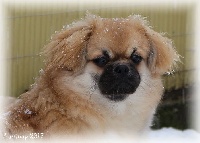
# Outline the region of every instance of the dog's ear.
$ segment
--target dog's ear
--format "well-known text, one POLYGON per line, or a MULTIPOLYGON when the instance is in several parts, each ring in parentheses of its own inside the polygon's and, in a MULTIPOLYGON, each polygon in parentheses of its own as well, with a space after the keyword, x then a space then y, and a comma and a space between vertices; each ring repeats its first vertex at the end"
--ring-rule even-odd
POLYGON ((152 74, 157 74, 161 75, 167 72, 172 72, 173 68, 174 68, 178 60, 179 62, 179 56, 176 51, 171 40, 159 33, 149 28, 147 28, 147 37, 149 41, 149 53, 147 59, 147 64, 152 74))
POLYGON ((154 31, 149 25, 149 22, 145 19, 147 18, 142 17, 139 15, 132 15, 127 18, 130 20, 137 25, 138 25, 147 38, 149 42, 149 48, 147 60, 147 64, 152 74, 157 75, 161 75, 167 72, 171 72, 176 66, 177 61, 179 61, 179 56, 176 51, 171 40, 166 37, 162 34, 154 31))
POLYGON ((92 27, 85 21, 80 21, 71 26, 68 27, 59 32, 54 35, 53 36, 49 44, 48 44, 44 47, 44 51, 42 52, 46 57, 45 62, 46 66, 46 70, 62 68, 69 71, 76 71, 85 65, 86 59, 85 60, 86 52, 86 48, 87 44, 92 32, 92 27))

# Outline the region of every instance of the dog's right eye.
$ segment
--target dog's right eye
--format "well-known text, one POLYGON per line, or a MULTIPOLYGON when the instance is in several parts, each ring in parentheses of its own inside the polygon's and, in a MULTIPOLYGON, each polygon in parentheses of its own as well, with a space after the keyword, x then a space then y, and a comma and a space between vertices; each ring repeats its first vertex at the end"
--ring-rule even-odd
POLYGON ((142 61, 142 57, 134 53, 131 55, 131 57, 132 61, 136 64, 138 64, 142 61))
POLYGON ((93 61, 97 66, 102 67, 106 65, 108 63, 109 59, 107 57, 103 56, 101 57, 99 57, 93 60, 93 61))

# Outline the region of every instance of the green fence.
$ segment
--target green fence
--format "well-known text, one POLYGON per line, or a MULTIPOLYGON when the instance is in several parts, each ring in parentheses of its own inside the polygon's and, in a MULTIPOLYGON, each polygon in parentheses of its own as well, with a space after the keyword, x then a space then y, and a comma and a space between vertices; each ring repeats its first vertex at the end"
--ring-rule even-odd
POLYGON ((13 6, 6 5, 7 14, 6 19, 8 24, 6 28, 9 33, 8 39, 10 48, 8 58, 7 56, 8 70, 9 79, 8 86, 8 95, 13 96, 17 96, 25 91, 34 83, 34 79, 38 76, 40 68, 43 68, 43 57, 39 56, 39 54, 44 45, 47 44, 52 34, 61 29, 63 25, 69 24, 74 21, 84 17, 87 9, 92 13, 93 13, 102 17, 126 17, 132 14, 139 14, 146 17, 155 30, 159 32, 166 32, 166 35, 173 40, 179 54, 183 57, 182 62, 179 66, 179 70, 173 75, 163 77, 166 90, 172 89, 176 89, 193 84, 194 82, 193 76, 195 71, 194 67, 192 64, 194 52, 193 46, 194 32, 192 28, 193 26, 193 21, 192 14, 193 6, 191 5, 184 6, 166 5, 162 5, 150 6, 129 4, 125 5, 121 5, 115 4, 114 6, 110 5, 96 4, 86 5, 75 4, 55 5, 54 6, 41 4, 42 5, 23 5, 13 6))

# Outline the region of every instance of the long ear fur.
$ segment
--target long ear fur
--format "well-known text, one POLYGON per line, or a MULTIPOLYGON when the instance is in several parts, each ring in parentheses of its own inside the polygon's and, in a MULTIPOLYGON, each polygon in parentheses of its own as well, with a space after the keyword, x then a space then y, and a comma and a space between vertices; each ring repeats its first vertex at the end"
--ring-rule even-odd
POLYGON ((179 56, 174 48, 171 40, 165 37, 161 34, 156 32, 149 28, 147 30, 147 36, 149 40, 150 46, 149 55, 147 59, 147 64, 149 68, 153 74, 157 74, 161 75, 167 72, 172 72, 173 68, 175 68, 177 61, 179 61, 179 56))
POLYGON ((69 71, 75 71, 79 69, 83 66, 86 61, 85 57, 86 47, 87 43, 92 31, 92 27, 85 21, 81 21, 76 23, 72 26, 62 30, 61 32, 55 34, 51 40, 49 44, 48 44, 44 47, 44 51, 42 52, 46 57, 45 64, 46 62, 46 70, 54 69, 63 68, 69 71))
POLYGON ((167 72, 171 72, 176 65, 177 61, 179 61, 179 56, 176 51, 174 46, 173 45, 171 40, 165 37, 161 34, 152 30, 150 26, 149 27, 149 22, 144 18, 139 15, 134 15, 127 17, 132 20, 133 20, 133 22, 140 25, 144 28, 145 34, 147 37, 149 41, 149 55, 147 59, 147 64, 152 74, 161 75, 167 72))

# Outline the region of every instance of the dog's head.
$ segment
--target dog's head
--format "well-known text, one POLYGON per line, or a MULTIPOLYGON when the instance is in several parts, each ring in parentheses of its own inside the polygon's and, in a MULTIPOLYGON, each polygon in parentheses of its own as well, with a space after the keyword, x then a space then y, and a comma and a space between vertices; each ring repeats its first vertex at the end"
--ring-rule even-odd
POLYGON ((45 71, 53 78, 57 78, 54 73, 60 73, 59 76, 64 77, 74 77, 64 81, 74 85, 73 80, 78 82, 75 83, 81 88, 90 88, 87 86, 91 86, 91 82, 93 82, 96 90, 107 98, 114 101, 119 101, 124 99, 129 95, 135 92, 143 79, 141 77, 145 74, 152 78, 156 78, 171 70, 178 58, 171 41, 163 35, 152 30, 148 25, 146 20, 136 14, 125 19, 123 18, 116 19, 102 18, 92 15, 87 15, 85 19, 68 26, 60 32, 54 35, 50 43, 46 47, 44 52, 47 58, 46 61, 46 67, 45 71), (86 74, 90 80, 84 81, 83 75, 86 78, 86 74))

